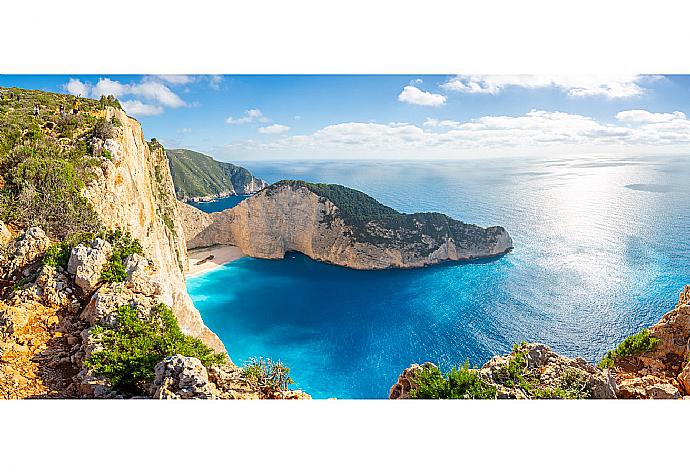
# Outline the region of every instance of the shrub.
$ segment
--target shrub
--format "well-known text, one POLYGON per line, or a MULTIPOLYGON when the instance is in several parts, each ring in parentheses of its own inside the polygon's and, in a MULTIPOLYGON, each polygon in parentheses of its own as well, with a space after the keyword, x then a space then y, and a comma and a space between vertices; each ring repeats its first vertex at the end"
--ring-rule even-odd
POLYGON ((144 393, 146 384, 155 380, 155 365, 167 357, 176 354, 199 358, 205 366, 224 363, 226 359, 225 355, 215 353, 200 340, 182 333, 171 309, 162 303, 154 307, 149 314, 143 316, 133 306, 125 305, 118 307, 115 327, 111 328, 98 324, 91 333, 99 337, 104 350, 92 353, 85 363, 97 375, 107 378, 116 389, 131 394, 144 393))
POLYGON ((110 258, 103 268, 101 275, 101 279, 106 282, 121 282, 127 279, 127 275, 125 261, 130 255, 135 254, 143 255, 143 250, 140 242, 128 232, 124 232, 119 229, 114 230, 109 230, 101 233, 101 237, 109 242, 112 246, 112 253, 110 258))
POLYGON ((104 118, 97 118, 93 132, 94 136, 103 140, 109 139, 115 137, 115 131, 113 126, 111 122, 104 118))
POLYGON ((260 391, 262 397, 271 397, 277 392, 283 390, 287 390, 294 382, 289 375, 290 369, 279 361, 275 362, 270 359, 261 358, 252 358, 247 361, 243 368, 243 376, 252 386, 260 391))
POLYGON ((598 365, 602 368, 610 368, 614 367, 616 360, 627 357, 637 355, 654 350, 660 342, 659 338, 654 338, 647 328, 641 331, 628 337, 617 347, 614 350, 608 351, 598 365))
POLYGON ((43 259, 43 264, 49 266, 57 267, 60 266, 64 267, 68 264, 69 257, 71 250, 65 242, 60 242, 52 245, 46 250, 46 253, 43 259))
POLYGON ((411 398, 420 399, 488 399, 496 397, 496 389, 480 377, 478 373, 469 369, 469 362, 465 362, 461 368, 453 368, 444 376, 438 367, 425 368, 417 372, 414 378, 415 387, 410 393, 411 398))

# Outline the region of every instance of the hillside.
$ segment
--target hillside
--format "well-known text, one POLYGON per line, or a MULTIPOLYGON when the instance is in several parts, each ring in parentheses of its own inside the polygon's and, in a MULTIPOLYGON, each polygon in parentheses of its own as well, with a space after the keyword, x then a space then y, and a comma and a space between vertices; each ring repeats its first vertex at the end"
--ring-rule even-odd
POLYGON ((198 152, 184 149, 170 149, 165 151, 168 157, 170 169, 173 179, 177 198, 184 201, 217 198, 232 195, 243 195, 253 193, 266 187, 267 183, 260 179, 256 178, 245 168, 229 163, 217 161, 211 157, 198 152))

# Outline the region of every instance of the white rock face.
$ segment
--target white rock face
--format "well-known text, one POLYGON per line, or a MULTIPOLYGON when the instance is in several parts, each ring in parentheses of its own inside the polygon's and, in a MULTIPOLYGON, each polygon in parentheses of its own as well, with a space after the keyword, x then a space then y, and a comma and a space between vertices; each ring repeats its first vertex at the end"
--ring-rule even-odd
POLYGON ((99 238, 97 238, 92 242, 90 247, 80 244, 72 249, 68 263, 67 271, 75 276, 75 284, 81 288, 87 294, 92 293, 100 280, 102 271, 105 265, 108 261, 112 253, 112 248, 109 242, 99 238))
POLYGON ((415 228, 387 228, 374 223, 368 223, 369 237, 363 237, 341 217, 337 206, 331 201, 314 193, 305 187, 286 185, 274 185, 245 200, 235 207, 218 213, 206 214, 188 205, 180 204, 189 248, 226 244, 237 245, 247 256, 274 259, 283 258, 287 251, 298 251, 316 260, 357 269, 373 269, 422 267, 450 260, 465 260, 500 255, 512 248, 512 240, 506 231, 499 227, 486 228, 454 222, 458 230, 457 236, 430 236, 418 221, 415 228))
MULTIPOLYGON (((128 231, 141 242, 144 252, 156 268, 153 277, 161 291, 160 298, 173 309, 181 329, 187 334, 197 337, 218 352, 225 352, 224 346, 217 336, 206 327, 186 291, 184 272, 188 265, 185 236, 179 218, 173 184, 164 150, 160 147, 150 146, 145 140, 140 124, 120 110, 107 108, 108 119, 115 115, 122 125, 117 130, 117 137, 105 141, 104 145, 110 151, 112 159, 102 158, 100 175, 85 188, 84 196, 90 201, 104 223, 111 229, 119 228, 128 231)), ((129 268, 136 272, 137 261, 130 261, 133 265, 129 268)))
POLYGON ((161 399, 210 399, 214 398, 213 390, 209 382, 208 374, 206 369, 198 358, 184 356, 177 354, 164 359, 155 366, 156 377, 154 383, 155 392, 152 398, 161 399))

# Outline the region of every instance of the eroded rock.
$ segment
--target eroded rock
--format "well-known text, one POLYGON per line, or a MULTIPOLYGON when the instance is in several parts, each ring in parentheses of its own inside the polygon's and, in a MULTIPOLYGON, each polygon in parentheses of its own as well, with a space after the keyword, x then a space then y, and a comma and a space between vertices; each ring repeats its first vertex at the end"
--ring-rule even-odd
POLYGON ((109 242, 97 237, 89 246, 81 244, 72 249, 68 263, 67 269, 69 273, 74 275, 75 284, 81 288, 87 295, 93 292, 101 278, 101 274, 112 253, 112 248, 109 242))
POLYGON ((155 366, 156 377, 153 386, 155 390, 152 398, 161 399, 210 399, 215 398, 212 387, 209 380, 207 371, 199 359, 176 354, 165 359, 155 366))

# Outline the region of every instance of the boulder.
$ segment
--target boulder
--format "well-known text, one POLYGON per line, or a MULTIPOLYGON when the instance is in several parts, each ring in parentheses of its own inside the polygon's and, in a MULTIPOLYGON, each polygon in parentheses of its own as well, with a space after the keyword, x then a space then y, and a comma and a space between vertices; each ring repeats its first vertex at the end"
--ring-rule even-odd
POLYGON ((127 275, 126 286, 134 292, 150 296, 161 295, 163 291, 160 283, 153 278, 155 270, 149 260, 138 254, 131 254, 125 261, 127 275))
POLYGON ((38 227, 31 227, 23 232, 9 247, 9 254, 6 265, 6 270, 7 274, 11 274, 17 270, 23 268, 27 265, 34 262, 45 253, 45 250, 51 245, 50 240, 42 229, 38 227))
POLYGON ((620 398, 644 399, 680 399, 682 395, 678 388, 667 379, 662 378, 652 375, 643 375, 645 376, 627 378, 619 381, 618 385, 620 398))
POLYGON ((130 289, 119 284, 101 286, 92 296, 89 302, 80 315, 82 319, 91 325, 98 324, 103 324, 111 327, 115 325, 117 311, 120 306, 127 305, 133 306, 141 313, 146 314, 150 313, 151 309, 158 303, 158 300, 143 294, 134 292, 130 289))
POLYGON ((198 358, 184 356, 177 354, 168 357, 155 366, 156 377, 153 385, 154 391, 153 398, 160 399, 210 399, 215 398, 212 386, 209 382, 208 374, 206 369, 198 358))
POLYGON ((87 294, 92 293, 95 289, 97 284, 100 280, 102 270, 112 254, 112 249, 110 243, 100 238, 96 238, 89 247, 81 244, 73 248, 69 259, 67 269, 69 273, 75 276, 75 284, 81 288, 87 294))

